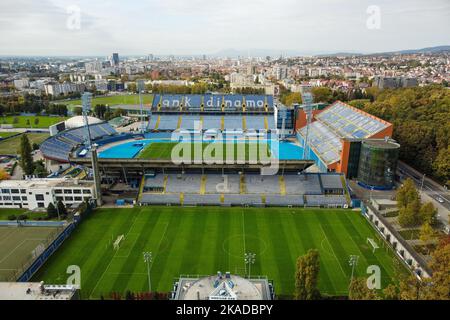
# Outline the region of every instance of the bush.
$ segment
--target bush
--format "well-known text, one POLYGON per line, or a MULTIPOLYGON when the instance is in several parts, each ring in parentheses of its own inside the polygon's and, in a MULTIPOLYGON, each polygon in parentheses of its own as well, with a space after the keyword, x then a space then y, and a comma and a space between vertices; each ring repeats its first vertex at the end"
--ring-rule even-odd
POLYGON ((9 215, 8 218, 8 220, 12 221, 17 220, 17 219, 16 215, 9 215))
POLYGON ((27 220, 28 218, 29 217, 25 214, 22 214, 18 216, 17 219, 21 221, 27 220))

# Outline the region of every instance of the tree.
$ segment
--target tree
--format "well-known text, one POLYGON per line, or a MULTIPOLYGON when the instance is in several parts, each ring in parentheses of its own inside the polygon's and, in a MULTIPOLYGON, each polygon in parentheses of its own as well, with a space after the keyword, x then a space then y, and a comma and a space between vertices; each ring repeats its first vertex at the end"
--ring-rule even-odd
POLYGON ((57 203, 57 211, 59 212, 59 216, 61 217, 65 217, 67 215, 67 211, 66 207, 60 199, 57 203))
POLYGON ((317 287, 318 283, 318 279, 320 267, 320 259, 318 250, 310 249, 307 254, 298 258, 297 262, 297 266, 295 286, 295 291, 294 295, 296 300, 312 300, 320 298, 320 293, 317 287))
POLYGON ((438 176, 440 176, 445 183, 449 185, 450 185, 450 145, 446 148, 444 148, 440 150, 433 164, 433 168, 438 176))
POLYGON ((74 107, 72 113, 73 111, 73 114, 78 116, 81 115, 82 115, 82 108, 80 107, 74 107))
POLYGON ((378 300, 379 298, 375 290, 369 289, 367 285, 367 280, 364 278, 354 278, 351 282, 349 289, 349 299, 352 300, 378 300))
POLYGON ((20 156, 20 165, 25 175, 32 175, 34 170, 34 167, 32 153, 32 149, 27 135, 23 134, 21 138, 20 144, 20 148, 19 152, 20 156))
POLYGON ((421 221, 420 210, 421 205, 419 199, 416 199, 411 202, 405 207, 401 208, 399 211, 398 221, 401 226, 404 227, 412 227, 420 225, 422 220, 421 221))
POLYGON ((446 240, 440 243, 436 249, 432 254, 432 258, 429 265, 433 272, 433 275, 431 281, 432 285, 427 289, 429 289, 426 293, 426 298, 434 300, 450 300, 450 278, 449 274, 450 266, 450 242, 446 240))
POLYGON ((47 208, 47 214, 49 219, 50 219, 54 218, 58 216, 58 213, 56 208, 53 203, 49 203, 48 207, 47 208))
POLYGON ((325 103, 329 103, 333 101, 333 94, 331 89, 327 87, 315 87, 313 88, 312 88, 311 92, 314 98, 314 101, 317 103, 321 102, 325 103))
POLYGON ((37 126, 38 125, 40 121, 38 117, 37 116, 34 120, 34 125, 37 126))
POLYGON ((6 180, 10 179, 10 175, 2 168, 0 168, 0 181, 5 180, 6 180))
POLYGON ((425 222, 422 226, 420 230, 420 235, 419 239, 425 244, 434 238, 435 234, 435 233, 430 223, 425 222))
POLYGON ((434 225, 436 222, 437 210, 431 202, 426 202, 428 203, 423 204, 420 209, 420 216, 423 223, 427 223, 431 225, 434 225))
POLYGON ((411 178, 407 178, 404 182, 402 186, 398 189, 396 195, 397 205, 399 209, 406 207, 408 204, 415 200, 419 199, 419 195, 415 186, 414 182, 411 178))
POLYGON ((405 300, 450 300, 450 279, 449 275, 450 265, 450 237, 441 242, 436 249, 431 255, 431 260, 429 263, 429 267, 431 268, 432 274, 431 278, 424 278, 421 280, 414 276, 410 276, 402 280, 399 285, 400 299, 405 300))
POLYGON ((34 162, 34 170, 33 174, 37 176, 38 177, 44 177, 48 176, 48 173, 45 167, 43 160, 39 160, 39 161, 34 162))
POLYGON ((390 284, 383 290, 383 294, 384 300, 399 300, 400 297, 398 287, 392 284, 390 284))
POLYGON ((283 104, 284 104, 287 106, 291 106, 295 103, 297 103, 301 104, 302 102, 302 98, 300 93, 293 92, 295 93, 290 93, 283 96, 281 100, 283 104))

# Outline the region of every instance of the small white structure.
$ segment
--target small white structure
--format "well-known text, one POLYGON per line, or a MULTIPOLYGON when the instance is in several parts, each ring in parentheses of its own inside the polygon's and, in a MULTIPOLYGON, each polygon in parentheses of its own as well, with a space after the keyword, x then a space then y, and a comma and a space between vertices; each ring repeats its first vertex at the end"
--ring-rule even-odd
POLYGON ((56 204, 60 200, 66 205, 79 204, 92 198, 94 194, 94 183, 91 181, 85 181, 76 179, 60 178, 49 179, 47 178, 42 179, 35 178, 26 180, 5 180, 0 182, 0 208, 24 208, 32 210, 41 208, 46 209, 50 203, 56 204))
POLYGON ((219 271, 217 276, 208 276, 204 277, 196 276, 181 276, 179 280, 175 283, 172 295, 172 300, 261 300, 271 300, 274 298, 273 285, 264 277, 250 278, 244 278, 240 276, 232 275, 228 272, 224 275, 219 271))
MULTIPOLYGON (((83 116, 75 116, 65 121, 65 129, 71 129, 83 127, 85 125, 83 116)), ((87 118, 88 118, 89 125, 91 125, 100 123, 105 122, 95 117, 88 116, 87 118)))

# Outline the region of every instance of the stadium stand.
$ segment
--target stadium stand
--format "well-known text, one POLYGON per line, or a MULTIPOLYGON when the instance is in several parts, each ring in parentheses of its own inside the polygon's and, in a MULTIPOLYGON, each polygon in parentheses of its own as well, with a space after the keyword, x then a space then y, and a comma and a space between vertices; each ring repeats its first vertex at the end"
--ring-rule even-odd
POLYGON ((278 176, 270 176, 256 175, 258 174, 252 175, 246 174, 245 177, 246 192, 250 194, 268 194, 266 193, 275 194, 280 193, 279 182, 278 176))
MULTIPOLYGON (((172 115, 166 114, 164 115, 160 115, 159 125, 157 129, 160 130, 170 130, 172 131, 177 129, 179 117, 178 115, 172 115)), ((150 127, 150 129, 155 129, 155 127, 150 127)), ((156 121, 155 124, 156 126, 156 121)))
POLYGON ((226 194, 227 193, 239 193, 240 178, 239 175, 227 175, 223 176, 218 174, 208 174, 207 176, 205 188, 207 194, 222 193, 226 194))
POLYGON ((174 174, 169 174, 166 187, 166 193, 188 193, 192 194, 199 193, 200 189, 201 181, 201 176, 203 175, 197 174, 183 174, 185 175, 179 174, 180 175, 174 174))
MULTIPOLYGON (((40 149, 45 158, 64 162, 68 162, 71 152, 77 148, 86 141, 86 127, 80 127, 78 128, 70 129, 54 136, 49 138, 40 145, 40 149)), ((102 141, 102 138, 118 134, 113 127, 107 122, 100 123, 89 125, 92 140, 96 142, 102 141)), ((116 139, 125 139, 125 136, 116 136, 116 139)), ((105 143, 109 143, 104 141, 103 141, 105 143)))
POLYGON ((306 200, 306 204, 309 206, 332 207, 343 207, 347 204, 347 200, 344 196, 332 195, 307 195, 305 196, 306 200))
POLYGON ((184 205, 195 205, 193 206, 202 205, 221 205, 221 202, 220 195, 201 195, 189 194, 185 194, 184 197, 184 205))
POLYGON ((348 204, 343 185, 342 174, 319 174, 313 173, 298 175, 291 174, 287 175, 262 176, 257 174, 246 174, 241 184, 241 174, 230 174, 223 176, 219 174, 176 174, 172 173, 167 175, 159 174, 145 179, 141 202, 145 204, 178 204, 180 199, 172 200, 184 194, 183 205, 204 205, 259 206, 263 205, 272 206, 303 206, 342 207, 348 204), (171 202, 161 203, 165 198, 161 196, 150 198, 151 194, 162 194, 174 196, 169 198, 171 202), (280 181, 285 183, 285 194, 281 192, 280 181), (151 202, 146 201, 152 198, 151 202), (244 186, 244 190, 240 189, 244 186))
POLYGON ((263 205, 261 195, 246 195, 232 194, 228 194, 224 196, 224 200, 223 204, 225 205, 238 206, 258 206, 263 205))
POLYGON ((292 196, 294 195, 289 196, 269 195, 267 195, 266 198, 266 203, 265 201, 266 206, 304 206, 304 203, 303 196, 292 196))
POLYGON ((169 204, 174 205, 179 205, 181 204, 180 199, 180 195, 178 194, 143 194, 142 197, 141 202, 146 204, 159 205, 165 205, 169 204))
POLYGON ((323 193, 320 182, 318 174, 304 174, 300 175, 285 175, 284 178, 285 186, 286 190, 286 194, 290 195, 295 194, 306 194, 304 195, 311 194, 317 194, 319 195, 323 193))

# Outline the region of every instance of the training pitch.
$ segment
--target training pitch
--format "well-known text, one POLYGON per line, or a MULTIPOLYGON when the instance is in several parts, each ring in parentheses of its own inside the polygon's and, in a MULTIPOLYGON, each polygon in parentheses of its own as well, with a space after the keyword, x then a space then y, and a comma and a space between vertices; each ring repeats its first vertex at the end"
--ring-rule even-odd
POLYGON ((17 277, 21 275, 24 270, 34 259, 43 250, 52 242, 61 231, 61 229, 56 227, 8 227, 0 226, 0 281, 15 281, 17 277))
POLYGON ((359 260, 355 272, 356 276, 367 276, 366 270, 369 265, 378 265, 381 270, 382 288, 391 282, 395 272, 393 252, 385 248, 373 229, 359 212, 345 210, 270 208, 221 208, 215 207, 193 208, 167 207, 145 207, 132 209, 100 209, 82 223, 72 235, 35 276, 33 280, 59 284, 65 283, 67 266, 78 265, 81 269, 81 294, 83 299, 104 297, 109 298, 111 292, 125 293, 127 289, 138 293, 148 291, 147 271, 142 252, 152 252, 151 279, 153 291, 171 292, 174 279, 182 275, 213 275, 218 271, 245 274, 244 252, 256 253, 256 262, 251 267, 251 275, 264 275, 274 281, 276 294, 287 297, 293 294, 296 258, 311 248, 319 249, 321 264, 319 285, 321 292, 331 295, 346 295, 351 273, 349 255, 359 255, 359 260), (366 238, 373 238, 381 248, 374 253, 366 238), (113 244, 122 235, 126 236, 116 251, 113 244))

